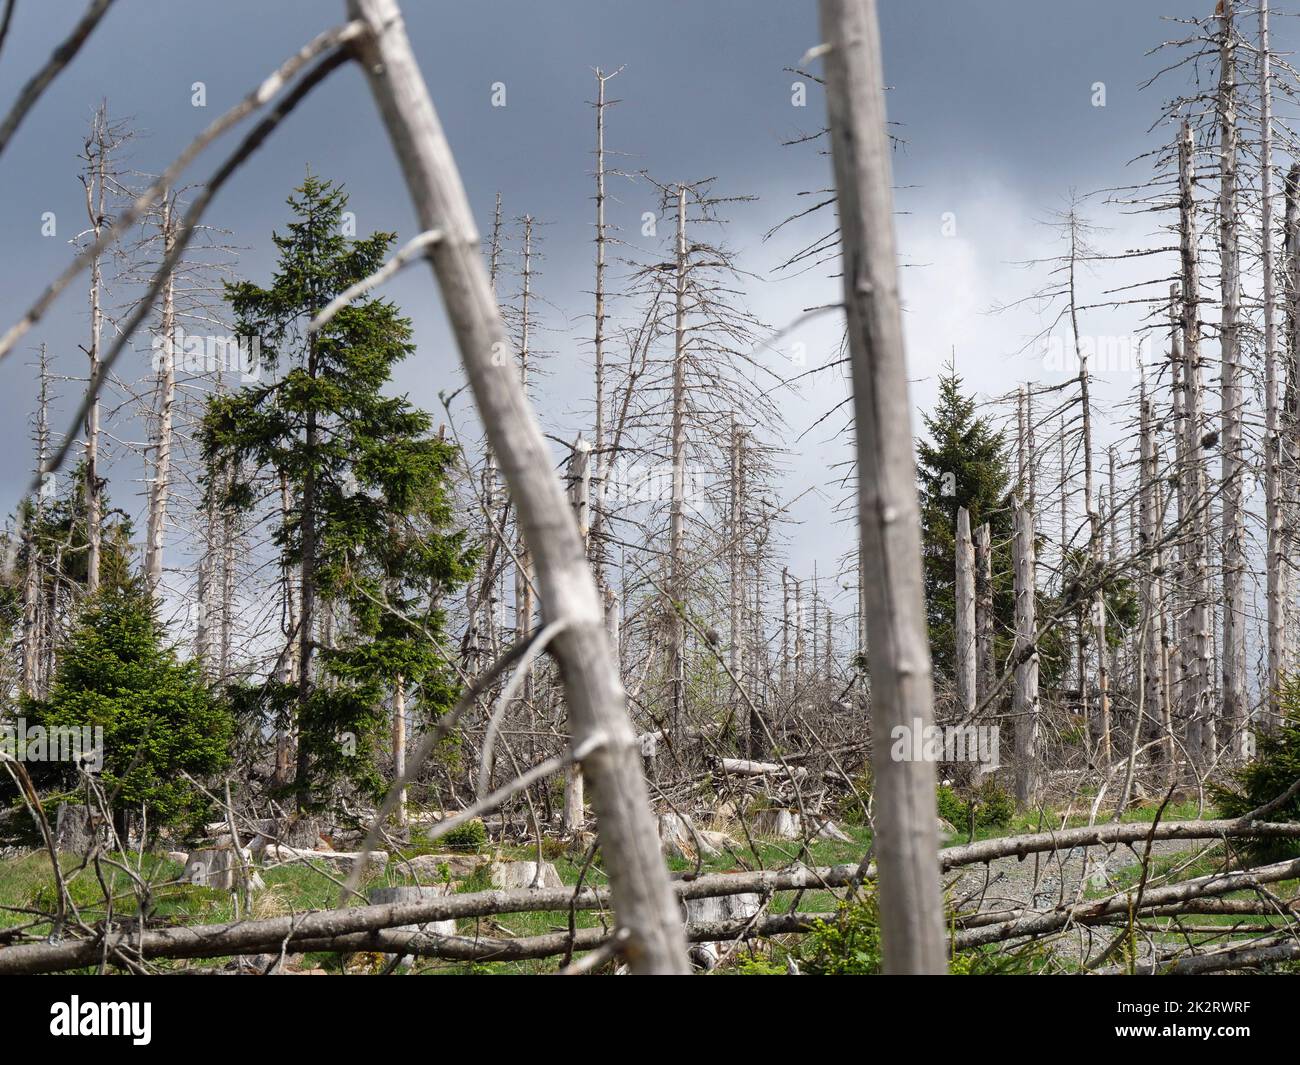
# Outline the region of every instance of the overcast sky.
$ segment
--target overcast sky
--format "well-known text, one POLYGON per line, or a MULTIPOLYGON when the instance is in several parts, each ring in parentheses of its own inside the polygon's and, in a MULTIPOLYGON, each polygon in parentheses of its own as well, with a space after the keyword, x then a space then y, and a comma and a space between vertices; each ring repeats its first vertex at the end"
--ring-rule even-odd
MULTIPOLYGON (((828 160, 809 148, 781 144, 824 123, 821 92, 810 85, 805 108, 793 106, 791 67, 818 41, 815 4, 806 0, 479 0, 404 4, 409 31, 484 231, 499 190, 509 219, 527 213, 545 222, 543 277, 550 377, 538 399, 548 429, 569 438, 590 421, 589 348, 593 67, 625 68, 609 89, 621 103, 607 114, 607 143, 629 173, 645 169, 664 182, 716 176, 717 193, 759 197, 730 211, 729 243, 755 278, 746 284, 751 310, 775 329, 836 296, 824 269, 779 284, 769 273, 817 224, 764 243, 761 235, 830 182, 828 160), (506 107, 491 106, 495 82, 506 86, 506 107)), ((1147 132, 1177 83, 1137 92, 1159 63, 1143 54, 1176 32, 1161 16, 1206 14, 1212 1, 1105 0, 1089 4, 1036 0, 881 0, 890 115, 903 142, 895 159, 913 399, 923 409, 933 398, 935 375, 952 352, 971 387, 993 396, 1028 378, 1053 379, 1038 353, 1016 354, 1039 324, 1028 310, 990 317, 991 305, 1017 299, 1040 285, 1042 276, 1012 264, 1054 252, 1052 234, 1039 224, 1071 194, 1145 180, 1147 164, 1128 162, 1168 138, 1168 131, 1147 132), (1098 81, 1105 85, 1105 107, 1094 106, 1098 81)), ((70 257, 68 241, 85 223, 77 159, 92 111, 101 100, 140 132, 128 156, 136 170, 158 173, 195 134, 314 34, 341 21, 343 4, 332 0, 209 3, 119 0, 77 60, 46 94, 5 153, 0 170, 0 310, 7 326, 70 257), (56 237, 40 235, 45 212, 57 216, 56 237), (196 81, 206 85, 206 108, 191 104, 196 81)), ((345 68, 319 89, 220 194, 207 220, 230 231, 242 276, 265 282, 273 259, 269 236, 287 220, 286 196, 308 168, 347 185, 359 231, 394 230, 406 241, 417 229, 392 153, 361 75, 345 68)), ((787 546, 795 573, 831 570, 851 540, 831 509, 843 493, 832 472, 846 458, 841 416, 818 422, 844 395, 843 383, 831 372, 783 400, 788 425, 775 440, 789 449, 786 496, 806 492, 787 546)), ((0 487, 13 507, 29 467, 34 347, 45 340, 65 373, 83 373, 88 314, 83 285, 71 289, 0 370, 0 487)), ((426 273, 412 269, 385 290, 415 320, 420 351, 401 369, 398 385, 431 411, 460 378, 439 302, 426 273)), ((80 15, 83 5, 65 0, 21 0, 0 63, 0 100, 8 101, 80 15)), ((611 179, 609 221, 634 236, 656 197, 647 182, 611 179)), ((1098 242, 1116 249, 1162 242, 1151 217, 1124 215, 1097 205, 1095 217, 1114 228, 1098 242)), ((143 500, 126 444, 139 431, 124 418, 110 450, 123 466, 112 488, 117 504, 139 513, 143 500)), ((824 319, 795 329, 778 347, 802 342, 813 367, 834 357, 840 327, 824 319)), ((1104 406, 1130 393, 1132 374, 1098 382, 1104 406)), ((1136 327, 1136 317, 1085 323, 1085 331, 1114 334, 1136 327)), ((147 370, 147 339, 124 374, 143 378, 147 370)), ((188 174, 200 182, 220 156, 209 151, 188 174)), ((1295 31, 1284 19, 1274 35, 1284 49, 1295 31)))

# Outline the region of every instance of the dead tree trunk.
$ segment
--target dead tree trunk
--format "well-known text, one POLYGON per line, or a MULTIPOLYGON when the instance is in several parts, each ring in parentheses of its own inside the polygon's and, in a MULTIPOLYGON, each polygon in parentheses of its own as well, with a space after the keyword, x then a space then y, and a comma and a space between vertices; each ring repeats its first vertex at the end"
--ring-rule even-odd
POLYGON ((45 466, 49 450, 48 392, 49 370, 46 344, 41 344, 40 348, 38 401, 35 430, 36 474, 40 481, 40 488, 30 503, 31 513, 24 525, 27 555, 24 577, 22 632, 21 689, 26 696, 35 697, 43 693, 41 685, 42 640, 43 578, 42 568, 44 555, 42 542, 46 495, 45 466))
POLYGON ((976 707, 977 664, 976 643, 975 576, 975 557, 971 534, 969 512, 965 507, 959 507, 957 513, 955 583, 955 656, 957 703, 963 719, 973 713, 976 707))
POLYGON ((1233 21, 1233 0, 1221 5, 1219 54, 1220 76, 1216 106, 1219 129, 1219 206, 1218 235, 1221 287, 1220 343, 1222 360, 1221 381, 1221 477, 1223 602, 1222 611, 1222 642, 1223 718, 1234 742, 1234 754, 1242 750, 1249 710, 1246 693, 1245 573, 1242 456, 1242 394, 1240 382, 1240 293, 1237 191, 1238 141, 1236 107, 1236 43, 1233 21))
MULTIPOLYGON (((742 585, 741 502, 743 495, 743 460, 741 432, 732 413, 730 421, 730 466, 728 508, 728 531, 730 655, 730 668, 733 676, 739 678, 742 670, 742 652, 744 640, 744 627, 742 613, 742 585)), ((738 701, 738 696, 733 696, 733 702, 738 701)))
MULTIPOLYGON (((544 440, 512 367, 498 356, 509 349, 504 326, 479 255, 478 238, 460 177, 393 0, 349 0, 349 12, 366 23, 369 33, 358 42, 358 53, 402 167, 422 229, 437 229, 445 235, 429 252, 482 420, 514 497, 517 514, 533 553, 546 617, 566 627, 550 644, 566 686, 573 747, 592 783, 603 857, 619 925, 630 934, 624 953, 635 973, 685 973, 688 969, 684 932, 663 859, 640 765, 639 746, 625 710, 624 695, 605 629, 603 611, 572 513, 554 474, 544 440)), ((929 857, 938 885, 934 854, 929 857)))
POLYGON ((977 702, 982 703, 997 682, 997 671, 994 640, 994 608, 991 530, 987 522, 975 529, 974 537, 976 584, 977 702))
POLYGON ((595 196, 596 210, 594 310, 594 443, 596 469, 595 478, 595 494, 588 550, 598 588, 603 592, 605 586, 604 563, 605 483, 607 466, 605 416, 605 328, 606 320, 605 289, 607 226, 605 218, 606 200, 605 136, 606 82, 619 72, 607 75, 597 67, 598 94, 596 103, 595 196))
POLYGON ((686 602, 684 544, 685 521, 686 401, 686 314, 687 286, 686 189, 678 184, 677 194, 675 296, 671 426, 670 573, 669 653, 671 694, 670 719, 674 730, 681 724, 685 701, 685 624, 681 614, 686 602))
POLYGON ((1271 63, 1268 0, 1259 0, 1260 219, 1265 389, 1265 437, 1264 441, 1266 544, 1267 675, 1264 702, 1271 720, 1278 715, 1277 691, 1282 678, 1288 600, 1284 598, 1282 574, 1284 566, 1282 512, 1280 493, 1281 462, 1279 424, 1276 319, 1276 297, 1273 256, 1271 63))
MULTIPOLYGON (((1083 439, 1082 446, 1084 465, 1084 505, 1088 526, 1088 559, 1094 581, 1102 568, 1102 527, 1099 490, 1095 482, 1089 360, 1080 340, 1076 286, 1076 268, 1079 260, 1078 221, 1072 211, 1070 218, 1070 245, 1068 279, 1069 314, 1079 365, 1079 381, 1083 439)), ((1106 613, 1105 590, 1099 583, 1091 598, 1090 623, 1097 659, 1098 717, 1098 754, 1102 765, 1108 765, 1112 757, 1109 652, 1106 631, 1106 613)), ((1080 689, 1082 694, 1086 686, 1082 625, 1080 635, 1080 689)))
MULTIPOLYGON (((146 586, 151 596, 157 596, 161 587, 164 542, 171 472, 171 451, 176 384, 175 373, 175 273, 168 276, 164 286, 160 325, 161 341, 157 381, 158 403, 154 445, 153 479, 150 486, 145 565, 146 586)), ((164 191, 161 207, 161 222, 164 260, 172 254, 174 243, 171 194, 164 191)))
MULTIPOLYGON (((1298 546, 1297 527, 1300 523, 1300 474, 1296 471, 1300 458, 1300 163, 1291 166, 1285 181, 1284 262, 1285 381, 1279 421, 1278 463, 1280 472, 1279 501, 1284 563, 1280 577, 1283 601, 1293 605, 1297 602, 1297 565, 1293 560, 1298 546)), ((1297 660, 1297 629, 1287 624, 1282 635, 1282 669, 1284 673, 1294 672, 1297 660)))
POLYGON ((1184 122, 1179 147, 1180 175, 1180 226, 1182 319, 1181 324, 1185 426, 1185 454, 1188 465, 1182 472, 1191 527, 1185 538, 1184 579, 1192 586, 1187 645, 1183 658, 1188 675, 1187 746, 1194 758, 1204 760, 1212 752, 1214 731, 1211 702, 1213 668, 1211 591, 1208 565, 1209 507, 1205 470, 1201 456, 1204 419, 1200 354, 1199 277, 1195 207, 1194 139, 1189 123, 1184 122))
POLYGON ((1036 649, 1030 650, 1036 638, 1035 551, 1032 514, 1024 506, 1016 505, 1013 551, 1016 649, 1013 699, 1016 757, 1016 799, 1021 804, 1027 806, 1036 803, 1038 791, 1037 745, 1039 725, 1039 657, 1036 649))
POLYGON ((1159 539, 1159 513, 1157 496, 1158 460, 1153 431, 1154 414, 1152 404, 1147 394, 1145 374, 1140 380, 1140 475, 1139 496, 1140 524, 1139 547, 1142 559, 1142 594, 1144 621, 1142 628, 1141 658, 1143 671, 1143 691, 1142 695, 1144 726, 1138 731, 1141 736, 1160 736, 1165 744, 1165 756, 1171 763, 1173 751, 1172 736, 1167 733, 1168 714, 1162 658, 1164 607, 1162 553, 1157 546, 1159 539))
MULTIPOLYGON (((584 544, 588 544, 590 533, 591 466, 590 460, 591 446, 579 436, 572 453, 570 483, 572 505, 584 544)), ((585 829, 585 789, 581 765, 571 765, 566 772, 562 820, 565 831, 575 835, 585 829)), ((609 614, 606 609, 607 623, 609 614)))
POLYGON ((945 973, 947 961, 938 870, 935 766, 931 761, 893 761, 886 740, 900 726, 907 731, 929 727, 932 717, 932 676, 923 598, 920 526, 893 223, 892 180, 884 101, 884 82, 875 0, 820 0, 828 108, 841 239, 844 291, 853 384, 858 483, 858 523, 866 571, 867 617, 872 682, 873 766, 875 777, 875 830, 884 972, 889 973, 945 973))

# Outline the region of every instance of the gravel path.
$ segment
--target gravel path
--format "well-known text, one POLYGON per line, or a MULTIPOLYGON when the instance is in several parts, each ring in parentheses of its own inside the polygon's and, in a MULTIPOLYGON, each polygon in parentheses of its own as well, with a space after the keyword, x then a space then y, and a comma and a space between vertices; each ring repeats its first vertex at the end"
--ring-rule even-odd
MULTIPOLYGON (((1077 847, 1051 854, 1030 855, 1022 860, 1010 857, 963 869, 954 884, 952 873, 947 879, 953 901, 966 910, 978 900, 980 911, 999 911, 1024 908, 1045 913, 1082 900, 1089 895, 1118 890, 1115 878, 1120 871, 1138 864, 1146 846, 1145 841, 1132 844, 1115 844, 1077 847)), ((1062 935, 1052 940, 1051 951, 1063 960, 1078 964, 1091 939, 1093 954, 1113 937, 1115 931, 1106 927, 1062 935)), ((1152 843, 1152 858, 1188 853, 1197 845, 1184 840, 1165 840, 1152 843)))

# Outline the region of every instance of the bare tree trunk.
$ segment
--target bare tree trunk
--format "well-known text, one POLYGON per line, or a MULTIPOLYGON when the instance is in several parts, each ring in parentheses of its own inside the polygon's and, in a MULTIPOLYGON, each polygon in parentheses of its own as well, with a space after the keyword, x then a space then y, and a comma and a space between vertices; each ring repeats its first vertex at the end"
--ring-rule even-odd
POLYGON ((1185 567, 1192 591, 1187 648, 1183 658, 1188 674, 1187 746, 1194 758, 1204 759, 1213 747, 1214 726, 1211 703, 1213 666, 1211 593, 1208 565, 1208 497, 1205 470, 1201 456, 1204 419, 1200 357, 1199 279, 1194 192, 1194 142, 1190 124, 1184 123, 1180 140, 1180 240, 1182 267, 1182 335, 1186 468, 1182 473, 1191 523, 1185 567))
POLYGON ((802 579, 791 578, 793 588, 794 608, 794 647, 793 674, 795 687, 798 688, 802 683, 805 664, 804 659, 805 646, 804 631, 802 585, 802 579))
POLYGON ((1143 705, 1144 727, 1139 730, 1138 736, 1160 736, 1165 745, 1165 757, 1172 764, 1173 740, 1167 729, 1169 719, 1167 698, 1164 686, 1165 671, 1162 661, 1163 629, 1163 554, 1157 547, 1159 539, 1157 485, 1159 474, 1157 453, 1153 432, 1154 414, 1143 374, 1140 380, 1140 532, 1139 547, 1142 553, 1142 592, 1144 623, 1142 627, 1143 705))
MULTIPOLYGON (((281 581, 283 590, 286 640, 286 646, 283 653, 279 679, 286 687, 294 683, 296 675, 296 659, 293 653, 293 647, 299 623, 296 598, 290 565, 284 564, 281 569, 281 581)), ((276 742, 276 766, 274 780, 278 787, 285 787, 291 778, 296 736, 296 722, 291 718, 281 724, 277 731, 276 742)), ((291 505, 286 475, 282 473, 280 479, 281 515, 282 522, 288 523, 291 505)))
POLYGON ((976 644, 975 573, 975 555, 971 535, 969 512, 964 506, 957 509, 957 523, 955 549, 955 656, 957 703, 963 719, 973 713, 976 707, 977 663, 976 644))
MULTIPOLYGON (((88 594, 94 594, 99 589, 102 545, 102 486, 99 474, 100 401, 97 393, 87 413, 84 481, 87 539, 87 568, 86 589, 88 594)), ((86 204, 92 240, 99 241, 107 210, 107 158, 109 133, 106 112, 102 106, 96 115, 90 143, 95 154, 85 182, 86 204)), ((91 337, 87 351, 89 360, 89 381, 97 379, 99 372, 101 339, 103 320, 102 297, 102 256, 97 254, 92 258, 90 283, 91 337)))
MULTIPOLYGON (((1297 600, 1297 565, 1293 560, 1298 546, 1297 527, 1300 523, 1300 480, 1296 467, 1300 460, 1300 164, 1294 164, 1289 171, 1284 185, 1285 201, 1284 273, 1286 346, 1285 355, 1285 381, 1280 416, 1278 452, 1280 524, 1282 529, 1283 568, 1280 577, 1283 601, 1294 611, 1297 600)), ((1295 672, 1297 661, 1297 629, 1288 623, 1282 633, 1282 673, 1287 674, 1295 672)))
POLYGON ((892 180, 883 91, 884 82, 875 0, 820 0, 822 35, 828 49, 825 63, 828 107, 843 262, 844 293, 853 381, 861 547, 865 561, 872 685, 873 765, 875 780, 875 835, 884 972, 889 973, 945 973, 948 960, 937 861, 936 777, 932 761, 893 761, 887 740, 900 725, 905 731, 929 727, 932 717, 932 678, 923 596, 920 525, 893 225, 892 180))
POLYGON ((994 608, 991 530, 988 523, 984 523, 974 531, 976 582, 977 703, 982 703, 997 682, 994 633, 994 608))
POLYGON ((1036 648, 1029 654, 1024 653, 1036 640, 1035 551, 1032 514, 1022 505, 1015 507, 1015 526, 1013 546, 1016 652, 1016 662, 1013 695, 1013 716, 1015 724, 1016 766, 1016 799, 1021 804, 1027 806, 1036 803, 1038 794, 1039 658, 1036 648))
MULTIPOLYGON (((219 652, 215 674, 219 682, 223 682, 230 676, 234 618, 235 614, 234 604, 236 575, 236 542, 239 520, 234 508, 224 508, 221 515, 221 608, 219 652)), ((228 470, 226 476, 228 481, 234 475, 228 470)))
MULTIPOLYGON (((572 502, 580 536, 589 549, 590 525, 591 472, 591 446, 579 436, 571 456, 572 468, 570 478, 572 502)), ((574 764, 567 769, 566 776, 562 817, 564 829, 571 834, 576 834, 585 830, 585 796, 584 781, 581 766, 574 764)), ((606 620, 608 624, 609 612, 606 608, 606 620)))
POLYGON ((1220 77, 1217 101, 1220 176, 1218 233, 1222 303, 1220 337, 1222 360, 1221 386, 1223 627, 1222 643, 1223 721, 1233 737, 1234 753, 1242 752, 1249 712, 1246 690, 1245 573, 1242 468, 1242 393, 1240 383, 1240 294, 1237 191, 1236 43, 1233 22, 1234 0, 1226 0, 1221 9, 1220 77))
POLYGON ((1265 433, 1264 446, 1266 529, 1267 678, 1264 698, 1268 720, 1276 719, 1279 711, 1277 693, 1282 678, 1288 601, 1284 598, 1282 572, 1284 566, 1282 512, 1280 496, 1280 448, 1276 321, 1276 297, 1273 256, 1271 63, 1268 0, 1259 0, 1260 216, 1265 379, 1265 433))
MULTIPOLYGON (((1102 568, 1102 525, 1100 511, 1100 497, 1094 475, 1092 419, 1090 395, 1090 370, 1087 355, 1080 342, 1076 288, 1076 270, 1079 256, 1077 220, 1072 212, 1071 218, 1068 284, 1069 310, 1079 367, 1080 402, 1082 415, 1084 474, 1084 506, 1089 528, 1088 558, 1094 577, 1102 568)), ((1108 765, 1112 758, 1109 651, 1106 630, 1105 587, 1098 586, 1092 596, 1090 611, 1092 635, 1097 655, 1098 713, 1098 754, 1102 765, 1108 765)), ((1085 658, 1082 625, 1080 635, 1080 683, 1081 695, 1085 689, 1085 658)))
MULTIPOLYGON (((400 674, 395 677, 392 699, 392 744, 395 779, 402 779, 406 771, 406 693, 404 677, 400 674)), ((407 789, 403 786, 398 799, 397 814, 397 825, 406 826, 408 822, 407 799, 407 789)))
MULTIPOLYGON (((1184 364, 1180 336, 1181 311, 1178 284, 1171 284, 1168 310, 1170 321, 1170 371, 1175 481, 1175 519, 1180 538, 1185 538, 1189 527, 1189 510, 1187 494, 1189 480, 1185 473, 1191 468, 1187 452, 1187 422, 1185 408, 1184 364)), ((1190 646, 1188 614, 1188 552, 1185 546, 1179 546, 1179 568, 1175 579, 1167 586, 1171 592, 1168 607, 1171 618, 1170 678, 1168 701, 1171 716, 1180 723, 1187 719, 1188 698, 1185 679, 1185 650, 1190 646)))
MULTIPOLYGON (((741 501, 744 490, 742 482, 744 472, 741 432, 732 413, 730 421, 730 465, 728 511, 729 599, 730 645, 730 667, 733 677, 741 677, 744 634, 742 603, 741 501)), ((738 701, 738 696, 733 696, 733 702, 738 701)))
POLYGON ((23 597, 21 691, 32 698, 43 694, 41 683, 42 639, 43 629, 42 608, 44 604, 42 570, 43 550, 40 538, 43 533, 45 498, 46 494, 45 471, 49 447, 48 390, 49 372, 47 348, 43 342, 40 347, 38 404, 35 431, 36 472, 41 486, 31 504, 31 514, 24 524, 27 550, 23 597))
POLYGON ((685 411, 687 250, 686 233, 686 193, 684 185, 677 185, 677 196, 674 349, 671 404, 671 472, 669 585, 671 598, 669 619, 670 633, 669 655, 671 692, 670 720, 674 731, 680 726, 685 702, 685 626, 679 611, 685 609, 684 502, 686 447, 685 411))
POLYGON ((596 119, 596 148, 595 152, 596 208, 594 311, 594 441, 596 468, 596 491, 592 519, 592 533, 587 548, 599 590, 604 588, 604 512, 607 463, 605 417, 605 287, 607 228, 605 219, 606 201, 605 136, 606 82, 616 74, 607 75, 597 67, 598 97, 595 105, 596 119))
MULTIPOLYGON (((156 597, 161 586, 165 529, 170 484, 173 411, 175 396, 175 273, 168 275, 164 288, 160 327, 162 360, 158 368, 158 406, 154 445, 153 479, 150 487, 145 566, 146 587, 150 595, 156 597)), ((165 190, 161 206, 161 221, 164 259, 171 255, 174 245, 171 194, 165 190)))
POLYGON ((782 609, 780 682, 783 697, 788 692, 791 681, 791 671, 790 608, 791 604, 789 586, 790 581, 787 567, 783 567, 781 573, 782 609))
POLYGON ((402 167, 422 229, 440 229, 446 237, 429 252, 432 266, 446 295, 446 306, 482 420, 514 498, 518 517, 533 552, 547 618, 566 625, 551 644, 565 684, 574 750, 581 753, 584 771, 592 782, 603 857, 619 925, 630 934, 624 953, 634 973, 685 973, 688 969, 682 924, 662 856, 640 764, 640 748, 625 711, 624 696, 606 632, 602 608, 571 510, 553 473, 543 437, 516 376, 501 367, 493 355, 507 349, 505 330, 478 253, 478 241, 464 189, 393 0, 349 0, 349 12, 365 21, 370 33, 357 44, 364 68, 402 167))

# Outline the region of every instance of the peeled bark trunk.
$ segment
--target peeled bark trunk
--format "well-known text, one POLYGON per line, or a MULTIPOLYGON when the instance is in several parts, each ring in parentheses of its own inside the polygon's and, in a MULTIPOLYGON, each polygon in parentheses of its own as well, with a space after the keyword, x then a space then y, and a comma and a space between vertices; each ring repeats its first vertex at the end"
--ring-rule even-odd
POLYGON ((976 586, 977 702, 982 703, 997 682, 997 670, 994 641, 994 608, 991 531, 988 522, 975 529, 974 538, 976 586))
POLYGON ((1236 45, 1233 22, 1233 0, 1222 5, 1219 58, 1220 78, 1217 102, 1220 176, 1218 234, 1222 305, 1220 327, 1222 366, 1221 377, 1222 460, 1221 477, 1223 598, 1222 621, 1223 718, 1234 742, 1234 754, 1242 752, 1249 712, 1246 690, 1246 623, 1242 451, 1242 395, 1240 381, 1240 272, 1238 241, 1237 175, 1238 145, 1236 107, 1236 45))
POLYGON ((1265 699, 1269 719, 1276 719, 1279 708, 1277 693, 1283 674, 1287 607, 1282 576, 1284 566, 1283 547, 1284 540, 1280 491, 1281 475, 1276 320, 1276 296, 1273 255, 1271 63, 1268 0, 1259 0, 1260 215, 1264 361, 1265 367, 1265 437, 1264 441, 1266 546, 1267 671, 1265 699))
MULTIPOLYGON (((175 395, 175 282, 173 274, 168 276, 164 286, 160 328, 162 360, 158 368, 158 404, 156 434, 154 445, 154 474, 150 490, 145 566, 146 585, 150 595, 156 597, 159 593, 162 578, 164 541, 170 483, 173 410, 175 395)), ((162 232, 165 258, 172 253, 174 242, 170 193, 165 193, 162 205, 162 232)))
POLYGON ((686 596, 684 546, 685 515, 686 395, 685 389, 686 351, 687 249, 686 236, 686 190, 680 184, 677 188, 676 255, 674 331, 675 343, 673 361, 671 405, 671 470, 669 588, 669 656, 671 695, 670 718, 673 729, 680 727, 685 704, 685 625, 679 611, 684 608, 686 596))
POLYGON ((1036 638, 1035 550, 1032 513, 1019 504, 1015 511, 1015 529, 1013 545, 1016 657, 1013 697, 1013 715, 1015 723, 1016 767, 1016 797, 1018 802, 1027 806, 1036 802, 1038 789, 1037 748, 1039 721, 1039 659, 1037 651, 1024 654, 1036 638))
POLYGON ((1187 676, 1188 704, 1185 710, 1187 748, 1194 760, 1208 761, 1214 748, 1214 725, 1211 702, 1213 667, 1212 607, 1208 561, 1209 527, 1209 503, 1204 465, 1201 457, 1204 420, 1200 357, 1199 280, 1194 191, 1194 141, 1190 126, 1184 122, 1179 147, 1180 173, 1180 223, 1182 320, 1181 325, 1184 400, 1186 469, 1182 470, 1190 526, 1184 548, 1185 581, 1192 587, 1184 665, 1187 676))
POLYGON ((976 707, 977 658, 976 653, 975 566, 974 548, 972 543, 969 513, 965 507, 959 507, 957 513, 955 595, 955 665, 958 708, 963 718, 973 713, 976 707))
POLYGON ((909 731, 931 725, 933 692, 923 596, 920 526, 894 235, 892 181, 883 88, 884 83, 875 0, 820 0, 822 36, 829 50, 825 62, 828 108, 842 249, 844 294, 853 385, 858 484, 858 521, 865 569, 872 698, 875 828, 883 966, 885 973, 945 973, 947 954, 937 858, 936 776, 932 761, 892 761, 886 739, 899 726, 909 731))

